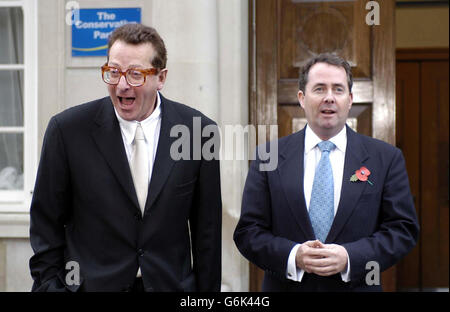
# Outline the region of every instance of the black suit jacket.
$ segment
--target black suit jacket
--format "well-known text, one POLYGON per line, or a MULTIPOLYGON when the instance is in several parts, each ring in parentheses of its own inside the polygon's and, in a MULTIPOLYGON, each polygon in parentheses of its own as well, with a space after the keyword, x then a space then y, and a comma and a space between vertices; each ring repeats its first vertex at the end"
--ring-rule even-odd
MULTIPOLYGON (((55 116, 50 120, 45 136, 30 213, 31 218, 30 233, 31 244, 35 254, 30 260, 31 273, 34 280, 33 290, 38 291, 64 290, 109 291, 129 290, 135 279, 137 271, 140 265, 145 291, 219 291, 221 280, 221 198, 219 164, 218 160, 193 159, 193 117, 199 117, 202 128, 208 125, 217 126, 200 112, 181 104, 168 100, 161 96, 161 129, 148 196, 143 217, 140 210, 125 151, 118 121, 109 97, 71 108, 55 116), (173 160, 170 154, 171 145, 179 138, 170 136, 171 129, 177 125, 190 129, 190 160, 173 160), (71 261, 77 261, 80 269, 80 286, 65 282, 68 271, 64 267, 71 261)), ((210 139, 203 136, 200 141, 202 146, 210 139)))
POLYGON ((375 260, 383 271, 393 265, 416 245, 419 229, 411 194, 404 159, 400 150, 384 142, 358 134, 347 127, 347 144, 340 201, 335 218, 325 243, 335 243, 345 247, 350 258, 351 283, 344 283, 339 274, 328 277, 305 273, 301 282, 294 282, 286 278, 286 270, 289 253, 295 244, 315 239, 314 233, 306 206, 303 190, 305 129, 278 140, 278 168, 273 171, 260 171, 259 166, 262 162, 258 158, 252 162, 246 182, 243 195, 241 216, 234 234, 235 243, 242 254, 265 271, 263 290, 270 291, 350 291, 382 290, 380 285, 368 286, 364 277, 371 271, 366 269, 366 264, 375 260), (369 178, 373 186, 365 182, 351 182, 350 177, 363 165, 371 171, 369 178))

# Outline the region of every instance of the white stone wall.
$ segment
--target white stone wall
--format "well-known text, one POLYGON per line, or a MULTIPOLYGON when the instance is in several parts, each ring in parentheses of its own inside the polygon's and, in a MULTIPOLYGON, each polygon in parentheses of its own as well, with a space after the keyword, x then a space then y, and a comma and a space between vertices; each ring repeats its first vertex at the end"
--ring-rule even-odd
POLYGON ((31 290, 32 284, 32 279, 29 272, 29 260, 33 253, 27 238, 9 238, 0 240, 0 291, 27 292, 31 290))
MULTIPOLYGON (((168 52, 168 78, 162 93, 167 97, 198 109, 217 122, 222 130, 227 125, 248 125, 248 1, 237 0, 79 0, 80 8, 123 7, 142 7, 142 23, 155 27, 165 41, 168 52)), ((66 10, 64 0, 38 0, 38 7, 38 122, 39 152, 42 145, 42 139, 49 120, 55 114, 69 107, 107 95, 107 90, 100 77, 99 67, 105 62, 105 58, 72 58, 70 51, 70 27, 65 24, 66 10)), ((247 160, 223 160, 221 164, 221 172, 223 211, 223 224, 222 291, 248 291, 248 263, 237 250, 232 239, 233 232, 239 216, 242 192, 248 167, 247 160)), ((23 217, 17 221, 10 216, 0 215, 0 291, 30 291, 32 283, 28 265, 32 252, 27 236, 29 220, 23 217)))

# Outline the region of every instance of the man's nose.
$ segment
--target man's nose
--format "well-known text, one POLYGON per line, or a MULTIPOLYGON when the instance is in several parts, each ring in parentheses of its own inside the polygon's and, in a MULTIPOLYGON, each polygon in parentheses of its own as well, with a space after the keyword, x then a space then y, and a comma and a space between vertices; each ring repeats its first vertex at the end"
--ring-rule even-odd
POLYGON ((119 80, 119 82, 117 86, 120 90, 127 90, 131 87, 130 86, 127 81, 125 76, 123 75, 122 75, 119 80))
POLYGON ((326 92, 324 100, 327 103, 333 103, 335 102, 335 98, 333 92, 333 91, 334 90, 330 89, 326 92))

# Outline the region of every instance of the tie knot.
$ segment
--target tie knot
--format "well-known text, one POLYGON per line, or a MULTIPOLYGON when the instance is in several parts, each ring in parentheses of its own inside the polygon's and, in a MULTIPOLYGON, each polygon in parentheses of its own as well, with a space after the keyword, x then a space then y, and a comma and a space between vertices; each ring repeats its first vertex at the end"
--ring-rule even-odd
POLYGON ((326 151, 329 152, 333 150, 336 147, 335 144, 329 141, 323 141, 319 143, 318 142, 318 146, 321 151, 322 152, 326 151))
POLYGON ((140 123, 138 123, 137 126, 135 134, 135 140, 143 140, 145 139, 142 127, 140 123))

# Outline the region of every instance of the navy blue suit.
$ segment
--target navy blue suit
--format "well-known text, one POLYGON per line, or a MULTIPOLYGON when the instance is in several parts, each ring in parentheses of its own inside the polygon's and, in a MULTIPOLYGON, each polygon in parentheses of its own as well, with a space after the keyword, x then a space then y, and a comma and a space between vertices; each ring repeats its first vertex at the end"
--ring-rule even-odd
POLYGON ((366 264, 371 261, 377 261, 382 272, 396 263, 414 247, 418 238, 419 228, 403 156, 400 150, 382 141, 358 134, 347 127, 347 144, 340 201, 332 226, 325 242, 342 245, 347 250, 350 260, 351 282, 343 283, 340 274, 326 277, 305 273, 300 283, 286 279, 286 272, 288 256, 295 244, 315 239, 314 233, 307 210, 303 192, 304 154, 305 129, 278 140, 278 167, 272 171, 262 171, 258 169, 261 162, 258 158, 251 163, 244 190, 241 215, 234 234, 235 243, 242 254, 250 261, 265 271, 262 289, 268 291, 381 291, 381 286, 368 286, 365 279, 367 273, 366 264), (369 178, 373 185, 363 181, 351 182, 350 177, 363 165, 371 171, 369 178))

